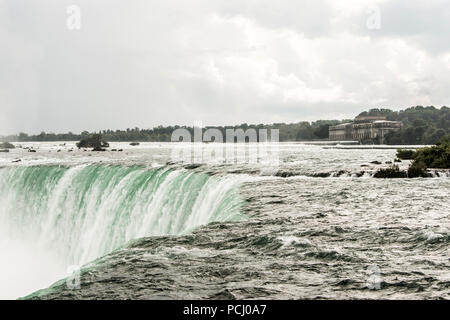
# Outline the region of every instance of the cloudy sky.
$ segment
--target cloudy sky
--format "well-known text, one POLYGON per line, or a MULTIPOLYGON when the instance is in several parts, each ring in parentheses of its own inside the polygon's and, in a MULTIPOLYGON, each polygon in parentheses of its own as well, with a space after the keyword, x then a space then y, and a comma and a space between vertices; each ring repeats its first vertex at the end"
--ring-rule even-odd
POLYGON ((388 107, 398 109, 414 105, 448 105, 450 96, 450 3, 446 0, 385 0, 373 1, 351 0, 163 0, 94 0, 0 0, 0 134, 47 131, 60 132, 134 127, 149 128, 157 125, 182 124, 192 125, 196 120, 208 125, 251 123, 295 122, 304 120, 348 118, 371 107, 388 107), (76 5, 80 12, 80 29, 76 29, 77 11, 68 11, 69 5, 76 5))

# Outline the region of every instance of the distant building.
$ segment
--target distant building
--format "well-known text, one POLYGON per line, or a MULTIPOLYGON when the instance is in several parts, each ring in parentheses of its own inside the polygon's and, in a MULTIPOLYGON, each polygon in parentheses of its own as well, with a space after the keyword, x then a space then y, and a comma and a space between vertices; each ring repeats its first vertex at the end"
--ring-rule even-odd
POLYGON ((402 123, 398 121, 387 121, 386 117, 372 116, 365 116, 361 117, 356 117, 353 122, 345 123, 334 126, 330 126, 329 131, 329 139, 341 141, 347 140, 368 141, 376 141, 383 143, 385 134, 390 131, 399 129, 402 127, 402 123))

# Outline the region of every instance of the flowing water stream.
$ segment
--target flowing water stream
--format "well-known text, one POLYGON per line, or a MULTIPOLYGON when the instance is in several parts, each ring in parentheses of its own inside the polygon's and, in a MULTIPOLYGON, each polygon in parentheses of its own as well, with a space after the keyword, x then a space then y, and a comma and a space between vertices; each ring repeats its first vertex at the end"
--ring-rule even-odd
POLYGON ((220 162, 191 165, 171 163, 171 144, 151 143, 132 148, 125 144, 112 144, 113 148, 124 148, 123 152, 91 153, 72 149, 74 144, 33 143, 36 154, 17 149, 0 157, 0 298, 16 298, 26 296, 39 289, 31 298, 127 298, 148 299, 171 298, 325 298, 450 298, 450 199, 450 180, 445 172, 429 179, 409 179, 382 180, 371 178, 375 169, 395 159, 395 149, 342 150, 301 144, 280 144, 280 168, 272 175, 260 175, 253 164, 220 162), (82 266, 81 289, 68 289, 65 280, 68 268, 73 265, 82 266), (382 165, 370 164, 378 160, 382 165))

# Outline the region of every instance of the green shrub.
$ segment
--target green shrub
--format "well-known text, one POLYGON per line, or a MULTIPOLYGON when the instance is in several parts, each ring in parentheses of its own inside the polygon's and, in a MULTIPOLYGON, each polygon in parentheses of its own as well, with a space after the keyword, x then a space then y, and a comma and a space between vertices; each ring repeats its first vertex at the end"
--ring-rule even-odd
POLYGON ((95 150, 99 150, 99 151, 103 148, 109 147, 109 144, 105 141, 103 139, 101 135, 99 134, 95 134, 83 139, 75 145, 79 148, 92 148, 95 150))
POLYGON ((374 178, 407 178, 407 173, 404 171, 400 170, 398 166, 397 165, 393 165, 393 166, 386 168, 379 169, 376 173, 375 172, 374 178))
POLYGON ((428 168, 441 169, 450 169, 450 136, 447 136, 439 142, 436 146, 423 148, 419 149, 415 152, 414 159, 413 163, 409 167, 407 174, 409 178, 422 177, 429 177, 427 170, 428 168))
POLYGON ((397 149, 397 158, 403 160, 413 160, 416 153, 414 150, 397 149))
POLYGON ((438 145, 431 147, 422 148, 417 150, 414 163, 412 164, 414 165, 417 163, 422 163, 426 168, 445 169, 450 169, 450 142, 443 139, 438 145))
POLYGON ((424 163, 419 161, 415 161, 408 169, 407 173, 408 177, 408 178, 412 178, 423 177, 424 178, 429 176, 427 172, 427 169, 424 163))
POLYGON ((5 142, 0 144, 0 149, 14 149, 15 147, 14 145, 8 142, 5 142))

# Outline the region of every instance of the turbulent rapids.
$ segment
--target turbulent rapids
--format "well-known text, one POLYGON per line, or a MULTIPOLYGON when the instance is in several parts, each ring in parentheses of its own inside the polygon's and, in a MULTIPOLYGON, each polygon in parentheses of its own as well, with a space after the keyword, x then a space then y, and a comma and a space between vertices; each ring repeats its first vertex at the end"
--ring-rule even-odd
POLYGON ((355 298, 398 299, 449 299, 450 275, 450 210, 448 174, 439 173, 433 178, 377 180, 370 173, 395 159, 395 149, 340 150, 299 144, 280 144, 280 168, 274 175, 262 175, 254 165, 243 163, 217 163, 181 164, 171 161, 171 144, 149 143, 133 148, 124 143, 111 146, 125 151, 92 153, 74 149, 74 144, 34 143, 36 154, 17 149, 0 156, 0 298, 57 299, 310 299, 351 299, 355 298), (81 266, 79 290, 67 286, 68 266, 81 266))

